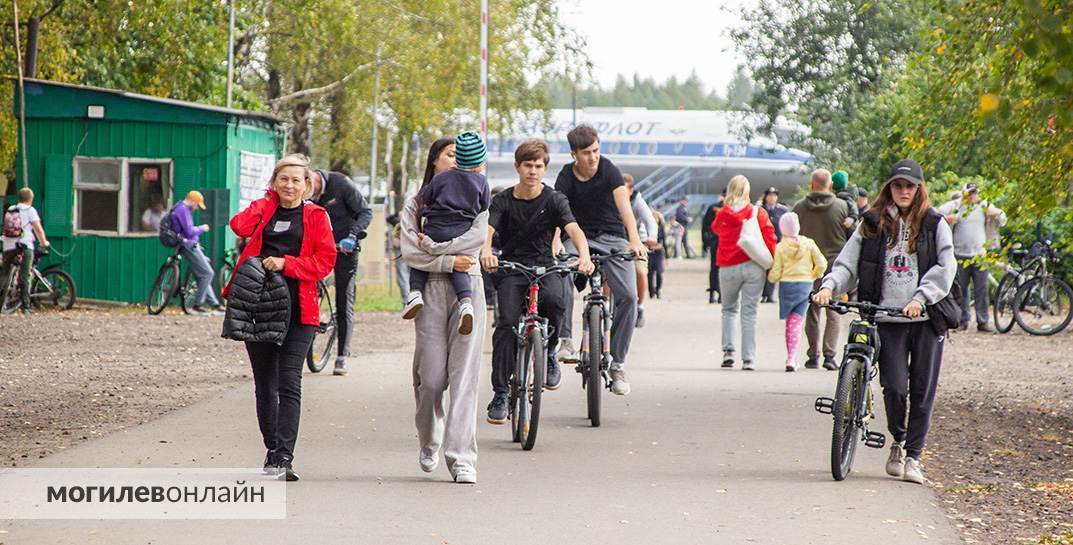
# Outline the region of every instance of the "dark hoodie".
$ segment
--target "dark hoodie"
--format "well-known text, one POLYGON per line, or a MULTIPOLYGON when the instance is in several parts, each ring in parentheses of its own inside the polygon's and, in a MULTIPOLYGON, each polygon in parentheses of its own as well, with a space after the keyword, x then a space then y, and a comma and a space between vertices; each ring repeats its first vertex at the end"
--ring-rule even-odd
POLYGON ((831 193, 814 191, 795 205, 793 211, 799 216, 800 226, 800 234, 813 239, 829 262, 833 262, 847 241, 847 236, 842 224, 843 220, 849 216, 848 204, 831 193))

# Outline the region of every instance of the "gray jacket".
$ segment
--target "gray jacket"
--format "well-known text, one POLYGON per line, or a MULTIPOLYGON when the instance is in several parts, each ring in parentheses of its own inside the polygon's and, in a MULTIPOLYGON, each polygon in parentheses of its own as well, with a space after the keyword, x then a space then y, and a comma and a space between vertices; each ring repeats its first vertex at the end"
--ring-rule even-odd
MULTIPOLYGON (((881 306, 903 307, 912 300, 916 300, 923 305, 934 305, 948 295, 956 275, 957 265, 953 250, 953 240, 950 227, 945 221, 939 221, 936 232, 936 249, 938 264, 929 270, 922 278, 918 278, 915 286, 890 281, 890 277, 885 274, 881 306)), ((861 230, 859 226, 837 257, 829 273, 823 279, 820 287, 830 289, 835 296, 841 296, 856 287, 862 242, 861 230)), ((916 267, 914 262, 908 269, 911 273, 915 274, 916 267)), ((903 320, 887 319, 886 321, 905 321, 903 320)))

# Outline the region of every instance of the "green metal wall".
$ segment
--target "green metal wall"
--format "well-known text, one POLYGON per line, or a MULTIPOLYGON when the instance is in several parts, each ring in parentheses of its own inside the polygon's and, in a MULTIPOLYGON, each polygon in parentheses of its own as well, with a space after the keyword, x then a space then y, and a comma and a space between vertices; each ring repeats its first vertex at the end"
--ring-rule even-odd
MULTIPOLYGON (((243 150, 280 156, 281 140, 274 129, 261 121, 248 121, 233 117, 229 124, 212 126, 189 124, 54 118, 27 118, 27 154, 30 185, 36 195, 35 204, 41 213, 46 233, 58 253, 70 254, 65 266, 74 277, 81 297, 136 303, 143 302, 160 265, 170 252, 156 238, 115 237, 92 235, 71 236, 73 197, 72 160, 74 156, 173 159, 173 202, 177 202, 191 189, 227 189, 231 191, 229 216, 237 210, 239 152, 243 150)), ((217 266, 225 248, 234 241, 224 223, 214 226, 220 248, 210 248, 211 256, 217 266)), ((158 105, 146 102, 143 107, 151 110, 158 105)), ((202 218, 194 217, 198 223, 206 222, 207 214, 202 218)), ((210 237, 206 233, 202 239, 207 245, 210 237)), ((31 106, 33 97, 27 97, 27 105, 31 106)), ((52 256, 49 261, 60 260, 59 256, 52 256)))

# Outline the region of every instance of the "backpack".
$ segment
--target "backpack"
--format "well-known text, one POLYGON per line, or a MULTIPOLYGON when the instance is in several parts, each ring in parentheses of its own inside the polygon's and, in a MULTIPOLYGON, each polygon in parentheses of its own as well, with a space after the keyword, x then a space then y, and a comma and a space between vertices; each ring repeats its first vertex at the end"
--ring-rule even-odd
POLYGON ((181 244, 182 239, 172 226, 172 217, 175 207, 173 206, 162 218, 158 229, 160 242, 165 246, 171 248, 176 248, 181 244))
POLYGON ((3 236, 10 238, 21 238, 23 235, 23 225, 21 213, 19 211, 17 205, 13 205, 6 210, 3 219, 3 236))

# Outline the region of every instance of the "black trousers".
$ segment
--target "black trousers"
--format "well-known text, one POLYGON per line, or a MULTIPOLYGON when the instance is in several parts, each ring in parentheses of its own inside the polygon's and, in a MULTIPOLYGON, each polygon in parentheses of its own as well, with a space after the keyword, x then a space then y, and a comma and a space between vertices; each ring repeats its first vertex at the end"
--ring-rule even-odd
POLYGON ((663 248, 652 251, 648 253, 648 283, 649 297, 655 297, 659 296, 662 288, 665 259, 663 248))
MULTIPOLYGON (((526 310, 529 283, 527 278, 518 274, 495 274, 498 306, 497 324, 493 336, 493 350, 491 379, 494 392, 505 394, 509 391, 509 381, 512 375, 517 349, 516 325, 526 310)), ((547 350, 549 355, 554 355, 558 342, 557 336, 565 313, 564 284, 558 275, 542 278, 540 285, 538 312, 540 316, 548 318, 550 331, 547 350)))
POLYGON ((925 445, 938 383, 945 337, 937 334, 929 321, 908 323, 879 323, 878 329, 881 345, 878 360, 889 432, 898 443, 904 441, 907 456, 919 459, 925 445), (905 419, 908 412, 908 425, 905 419))
POLYGON ((349 254, 339 252, 334 270, 335 296, 337 331, 338 357, 349 357, 350 351, 349 346, 352 338, 358 262, 359 253, 356 251, 349 254))
POLYGON ((709 249, 710 259, 709 284, 708 292, 720 293, 719 276, 719 268, 716 263, 716 259, 718 248, 718 237, 713 236, 710 241, 709 249))
POLYGON ((282 346, 264 342, 245 342, 254 377, 257 419, 266 449, 274 451, 280 456, 286 456, 292 459, 297 438, 301 408, 301 389, 302 369, 314 335, 314 327, 292 320, 286 337, 282 346))

